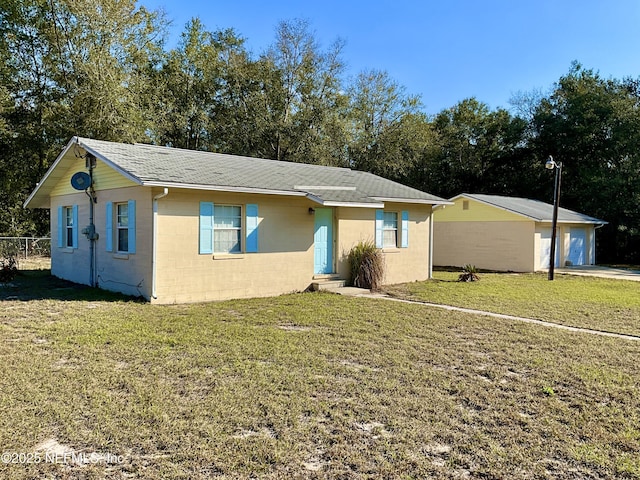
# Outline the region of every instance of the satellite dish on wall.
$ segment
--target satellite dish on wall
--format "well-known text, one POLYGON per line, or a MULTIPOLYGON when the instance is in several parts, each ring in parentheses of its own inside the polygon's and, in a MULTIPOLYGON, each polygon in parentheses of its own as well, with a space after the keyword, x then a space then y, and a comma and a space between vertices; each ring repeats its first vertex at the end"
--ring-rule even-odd
POLYGON ((85 172, 77 172, 72 176, 71 180, 71 184, 74 189, 79 190, 85 190, 91 186, 91 179, 90 175, 85 172))

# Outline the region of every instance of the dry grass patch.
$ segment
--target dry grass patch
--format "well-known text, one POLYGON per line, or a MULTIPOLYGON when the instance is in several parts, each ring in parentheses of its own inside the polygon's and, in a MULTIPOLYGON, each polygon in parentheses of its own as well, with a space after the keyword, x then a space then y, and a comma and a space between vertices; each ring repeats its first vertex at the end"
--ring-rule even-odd
POLYGON ((638 391, 640 342, 616 340, 392 302, 318 293, 196 305, 156 306, 117 299, 90 299, 98 308, 86 309, 87 301, 43 299, 27 301, 5 300, 0 302, 0 440, 4 452, 30 452, 50 440, 71 450, 121 457, 123 462, 11 464, 0 464, 0 478, 45 478, 362 478, 640 478, 640 402, 638 391), (296 331, 282 329, 283 324, 309 328, 296 331), (63 311, 52 317, 48 311, 63 311))
POLYGON ((49 270, 51 267, 51 259, 48 257, 44 257, 32 256, 19 260, 19 269, 24 271, 25 270, 49 270))

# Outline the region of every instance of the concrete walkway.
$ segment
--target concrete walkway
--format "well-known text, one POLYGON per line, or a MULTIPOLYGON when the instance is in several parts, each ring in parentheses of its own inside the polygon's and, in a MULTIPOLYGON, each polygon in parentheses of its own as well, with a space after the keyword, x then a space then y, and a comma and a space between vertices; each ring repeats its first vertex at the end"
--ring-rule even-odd
POLYGON ((558 268, 554 269, 556 273, 583 276, 591 276, 624 280, 640 281, 640 271, 615 268, 593 265, 585 265, 579 266, 558 268))
POLYGON ((417 301, 401 299, 378 293, 372 293, 368 290, 354 287, 343 287, 332 290, 336 294, 349 296, 380 299, 404 303, 421 305, 429 307, 442 309, 470 314, 479 315, 508 320, 524 322, 569 331, 616 338, 635 341, 640 341, 640 336, 638 336, 601 331, 586 328, 574 327, 551 322, 523 317, 502 314, 460 307, 417 301))

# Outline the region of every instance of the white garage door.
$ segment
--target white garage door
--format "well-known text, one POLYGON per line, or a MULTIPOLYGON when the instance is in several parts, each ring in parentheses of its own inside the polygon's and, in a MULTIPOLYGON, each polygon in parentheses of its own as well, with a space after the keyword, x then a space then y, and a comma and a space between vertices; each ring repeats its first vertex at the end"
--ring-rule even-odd
POLYGON ((586 232, 584 228, 571 228, 570 233, 570 248, 568 257, 568 261, 573 265, 582 265, 587 264, 586 247, 586 232))
MULTIPOLYGON (((541 229, 540 256, 540 263, 538 268, 543 269, 548 269, 550 261, 551 240, 552 228, 546 229, 541 229)), ((560 254, 558 246, 558 239, 556 238, 555 266, 558 267, 559 263, 560 254)))

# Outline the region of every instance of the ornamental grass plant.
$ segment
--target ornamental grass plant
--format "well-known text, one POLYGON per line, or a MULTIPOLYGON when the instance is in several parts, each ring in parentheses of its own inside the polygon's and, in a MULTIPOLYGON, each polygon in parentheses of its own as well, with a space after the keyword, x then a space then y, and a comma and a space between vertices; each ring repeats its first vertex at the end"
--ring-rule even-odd
POLYGON ((385 267, 383 254, 375 245, 372 241, 361 241, 351 249, 348 256, 349 266, 350 264, 351 282, 354 287, 370 289, 375 291, 380 289, 384 276, 384 271, 385 267))

